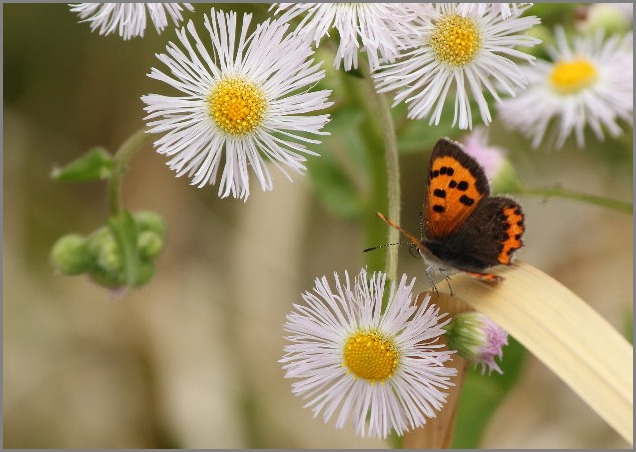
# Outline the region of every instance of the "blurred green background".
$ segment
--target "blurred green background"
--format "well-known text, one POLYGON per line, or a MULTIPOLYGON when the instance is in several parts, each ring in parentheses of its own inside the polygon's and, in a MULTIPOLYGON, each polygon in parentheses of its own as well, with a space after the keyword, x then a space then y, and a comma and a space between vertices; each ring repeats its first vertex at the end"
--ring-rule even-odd
MULTIPOLYGON (((50 169, 75 159, 91 146, 102 145, 113 151, 143 124, 141 94, 165 93, 165 87, 145 76, 175 32, 169 27, 160 37, 151 26, 143 38, 125 42, 117 36, 100 37, 77 19, 66 4, 4 4, 4 202, 3 255, 4 343, 3 354, 4 448, 388 448, 385 441, 357 439, 350 428, 337 430, 313 416, 292 393, 278 362, 284 345, 282 326, 287 312, 317 277, 347 270, 355 274, 366 261, 361 249, 378 243, 365 243, 362 223, 376 220, 373 212, 353 209, 337 212, 326 203, 321 175, 332 174, 317 162, 314 177, 295 176, 293 184, 274 170, 274 192, 262 193, 255 186, 248 202, 218 199, 216 187, 197 189, 165 167, 165 158, 148 148, 134 157, 124 184, 124 203, 129 210, 154 210, 164 215, 169 231, 167 248, 158 261, 155 280, 120 300, 84 278, 55 275, 48 262, 49 249, 59 236, 72 232, 86 234, 103 224, 108 214, 103 183, 65 184, 50 181, 50 169)), ((526 247, 517 255, 566 284, 626 335, 631 330, 633 265, 632 215, 572 201, 521 197, 527 220, 526 247)), ((517 383, 493 414, 479 445, 488 448, 608 448, 628 445, 535 357, 527 356, 517 383)), ((506 131, 497 121, 490 127, 491 141, 511 150, 510 156, 524 184, 535 187, 556 185, 632 202, 632 129, 621 139, 599 143, 588 135, 584 151, 568 146, 559 152, 531 151, 521 136, 506 131)), ((429 147, 402 154, 402 226, 417 232, 429 147)), ((331 136, 320 150, 328 167, 330 149, 344 146, 355 161, 356 142, 337 134, 342 124, 334 120, 331 136)), ((402 249, 399 270, 418 277, 417 291, 427 288, 422 264, 402 249)), ((194 12, 185 15, 199 23, 210 5, 196 4, 194 12)), ((265 6, 235 5, 234 10, 255 10, 258 17, 266 17, 265 6)))

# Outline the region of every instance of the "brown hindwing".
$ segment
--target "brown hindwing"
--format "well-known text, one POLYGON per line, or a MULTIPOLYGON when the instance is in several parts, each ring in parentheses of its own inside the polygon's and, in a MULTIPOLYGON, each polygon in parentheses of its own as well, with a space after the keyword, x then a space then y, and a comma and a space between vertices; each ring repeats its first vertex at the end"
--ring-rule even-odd
POLYGON ((460 270, 478 273, 489 267, 500 264, 511 264, 512 253, 523 246, 521 238, 524 231, 524 218, 520 205, 511 198, 503 197, 490 197, 483 200, 462 226, 453 233, 434 240, 425 240, 424 244, 436 257, 460 270))

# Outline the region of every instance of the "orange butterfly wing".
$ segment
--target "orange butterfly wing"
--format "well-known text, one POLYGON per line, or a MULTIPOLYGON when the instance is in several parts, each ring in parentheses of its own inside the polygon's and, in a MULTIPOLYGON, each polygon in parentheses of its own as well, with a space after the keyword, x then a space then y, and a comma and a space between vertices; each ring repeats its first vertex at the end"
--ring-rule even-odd
POLYGON ((433 240, 449 235, 458 229, 474 211, 482 199, 489 196, 490 192, 489 183, 483 170, 474 158, 465 153, 459 144, 444 138, 437 142, 431 156, 428 178, 426 184, 426 193, 423 205, 424 217, 423 229, 426 239, 433 240))

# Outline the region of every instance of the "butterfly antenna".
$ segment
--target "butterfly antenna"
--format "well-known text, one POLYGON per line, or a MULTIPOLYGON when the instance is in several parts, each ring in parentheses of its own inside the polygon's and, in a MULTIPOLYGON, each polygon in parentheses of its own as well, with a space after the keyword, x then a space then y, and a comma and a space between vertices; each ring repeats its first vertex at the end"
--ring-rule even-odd
POLYGON ((420 235, 423 239, 424 237, 424 216, 422 211, 419 212, 420 235))
POLYGON ((395 242, 397 243, 392 243, 380 245, 372 247, 367 248, 363 250, 363 252, 367 252, 375 250, 380 248, 397 245, 411 245, 411 243, 409 242, 395 242))

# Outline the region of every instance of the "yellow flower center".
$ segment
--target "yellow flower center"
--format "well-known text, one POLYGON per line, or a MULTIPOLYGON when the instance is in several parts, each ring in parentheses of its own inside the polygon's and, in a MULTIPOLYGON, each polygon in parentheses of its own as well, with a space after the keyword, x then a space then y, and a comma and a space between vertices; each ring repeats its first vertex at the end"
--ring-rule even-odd
POLYGON ((452 66, 461 67, 471 62, 481 48, 481 37, 477 26, 475 22, 469 18, 462 17, 457 14, 452 14, 442 18, 436 22, 435 30, 430 38, 430 43, 438 59, 452 66))
POLYGON ((598 79, 598 73, 596 67, 588 61, 584 59, 579 59, 566 62, 560 62, 555 65, 550 75, 550 80, 554 88, 559 92, 565 94, 575 93, 592 85, 598 79))
POLYGON ((378 381, 382 382, 393 375, 399 363, 399 354, 392 340, 388 339, 380 333, 372 331, 359 331, 349 338, 344 347, 344 352, 343 367, 346 367, 358 377, 366 379, 374 383, 378 381))
POLYGON ((261 88, 255 84, 239 77, 229 77, 219 81, 207 97, 209 113, 219 128, 229 135, 244 135, 253 131, 263 123, 267 105, 267 101, 261 88))

